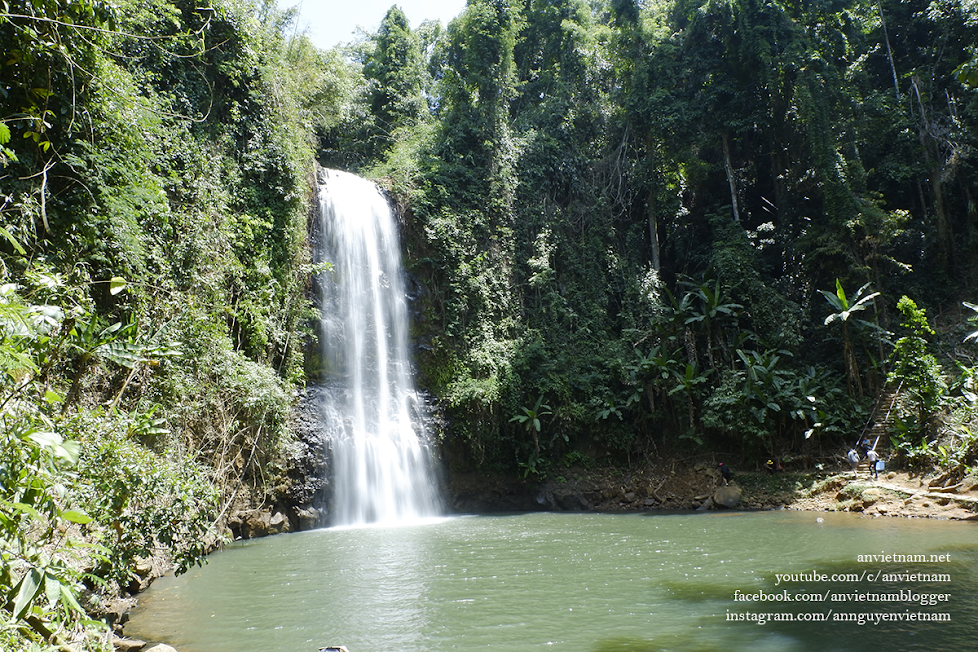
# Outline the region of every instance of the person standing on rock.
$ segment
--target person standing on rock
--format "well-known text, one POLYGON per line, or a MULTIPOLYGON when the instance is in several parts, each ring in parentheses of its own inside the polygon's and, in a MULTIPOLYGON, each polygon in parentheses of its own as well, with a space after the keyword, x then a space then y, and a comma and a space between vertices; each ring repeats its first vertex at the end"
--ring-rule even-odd
POLYGON ((732 472, 721 461, 718 466, 725 485, 728 485, 730 480, 732 479, 732 472))
POLYGON ((875 450, 875 448, 872 448, 867 451, 866 456, 871 466, 871 470, 874 478, 878 480, 878 466, 877 464, 880 458, 879 454, 875 450))
POLYGON ((851 470, 856 477, 856 468, 859 462, 859 455, 855 449, 850 449, 847 455, 851 470))

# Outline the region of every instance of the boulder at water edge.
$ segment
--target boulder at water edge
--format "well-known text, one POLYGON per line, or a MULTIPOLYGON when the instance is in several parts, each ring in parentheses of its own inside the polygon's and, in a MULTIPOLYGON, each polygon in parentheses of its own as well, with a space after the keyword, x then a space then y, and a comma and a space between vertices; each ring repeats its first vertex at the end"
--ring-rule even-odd
POLYGON ((138 652, 142 650, 146 647, 147 643, 141 640, 121 637, 113 635, 112 639, 113 647, 116 652, 138 652))
POLYGON ((714 494, 713 499, 714 503, 730 508, 735 507, 739 502, 742 496, 742 489, 736 485, 726 485, 718 488, 714 494))

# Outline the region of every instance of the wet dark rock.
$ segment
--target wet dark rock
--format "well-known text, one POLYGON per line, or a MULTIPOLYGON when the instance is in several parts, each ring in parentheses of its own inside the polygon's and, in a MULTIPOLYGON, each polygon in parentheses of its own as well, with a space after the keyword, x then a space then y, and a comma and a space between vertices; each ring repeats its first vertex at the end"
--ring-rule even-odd
POLYGON ((712 498, 708 497, 695 509, 698 511, 707 511, 713 508, 714 504, 712 498))
POLYGON ((284 448, 284 458, 279 462, 282 474, 269 494, 251 495, 245 487, 237 494, 226 524, 234 539, 247 539, 282 533, 313 529, 324 526, 328 503, 332 497, 332 487, 330 483, 330 456, 329 443, 322 417, 321 404, 325 389, 320 386, 311 386, 299 393, 291 418, 294 437, 284 448))
POLYGON ((573 492, 556 494, 555 492, 554 499, 557 505, 561 510, 570 511, 584 511, 591 508, 591 504, 584 496, 579 493, 573 492))
POLYGON ((301 507, 296 510, 298 521, 298 529, 301 531, 316 529, 324 525, 326 512, 310 505, 305 507, 301 507))
POLYGON ((288 447, 285 463, 287 484, 282 498, 286 499, 293 512, 310 507, 321 509, 328 505, 332 496, 332 488, 330 484, 330 458, 329 439, 323 422, 321 406, 325 390, 322 386, 311 386, 299 394, 292 418, 292 428, 296 438, 288 447))
POLYGON ((450 477, 447 484, 446 493, 450 510, 459 513, 474 513, 520 511, 534 511, 557 509, 552 493, 541 488, 539 484, 523 479, 459 474, 450 477))

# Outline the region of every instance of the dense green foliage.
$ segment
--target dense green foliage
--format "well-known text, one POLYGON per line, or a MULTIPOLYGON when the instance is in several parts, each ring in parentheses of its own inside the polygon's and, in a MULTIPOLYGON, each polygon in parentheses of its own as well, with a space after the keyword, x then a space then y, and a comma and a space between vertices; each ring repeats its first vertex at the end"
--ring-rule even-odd
POLYGON ((447 28, 429 22, 412 29, 400 8, 390 9, 375 34, 342 50, 318 52, 270 2, 0 0, 0 427, 0 644, 9 649, 68 643, 94 627, 82 613, 104 592, 129 585, 137 564, 162 550, 182 570, 199 561, 209 529, 244 483, 262 484, 285 437, 293 384, 302 383, 308 267, 304 250, 312 159, 384 180, 401 206, 409 273, 419 290, 413 308, 421 384, 440 400, 450 421, 445 446, 452 465, 546 475, 562 462, 622 461, 683 450, 740 451, 745 464, 775 456, 817 457, 853 439, 874 414, 877 395, 898 389, 908 399, 894 424, 894 445, 908 463, 937 461, 952 470, 978 463, 974 332, 961 308, 974 310, 978 229, 976 8, 960 0, 806 3, 747 0, 473 0, 447 28))
MULTIPOLYGON (((82 609, 97 608, 100 597, 131 586, 137 564, 168 558, 180 572, 195 564, 220 535, 213 526, 241 485, 271 483, 268 467, 284 439, 294 384, 303 382, 304 329, 308 318, 306 232, 315 133, 345 116, 351 89, 348 67, 337 56, 317 51, 272 4, 245 0, 124 2, 31 0, 0 3, 0 223, 0 643, 4 649, 29 648, 35 640, 63 647, 93 627, 82 609)), ((106 635, 87 638, 94 648, 106 635)))
POLYGON ((417 305, 422 382, 442 400, 451 419, 448 449, 455 465, 486 464, 544 474, 570 452, 624 459, 632 454, 701 445, 758 457, 820 454, 859 434, 884 386, 913 389, 931 416, 946 410, 953 391, 916 389, 917 370, 907 362, 912 341, 929 348, 933 387, 955 388, 953 351, 964 369, 971 369, 973 351, 962 348, 958 321, 949 316, 945 338, 925 342, 912 333, 894 344, 898 300, 903 294, 937 311, 952 310, 974 296, 977 216, 975 154, 978 96, 971 82, 975 6, 957 0, 901 3, 852 0, 820 5, 738 0, 618 1, 472 0, 444 32, 424 26, 412 34, 397 7, 389 12, 378 33, 349 49, 364 78, 354 120, 322 132, 321 160, 386 179, 404 205, 410 272, 426 290, 417 305), (347 136, 359 124, 398 126, 396 144, 380 147, 347 136), (428 98, 426 114, 416 114, 418 88, 428 98), (391 106, 394 97, 409 101, 410 111, 391 106))

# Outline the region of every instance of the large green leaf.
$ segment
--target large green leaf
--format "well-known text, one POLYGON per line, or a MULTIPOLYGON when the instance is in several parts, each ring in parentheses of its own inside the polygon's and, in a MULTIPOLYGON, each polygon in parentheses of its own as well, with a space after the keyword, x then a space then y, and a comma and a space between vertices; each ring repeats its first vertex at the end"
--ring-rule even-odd
MULTIPOLYGON (((964 306, 974 311, 976 314, 968 320, 973 322, 978 321, 978 305, 973 304, 968 302, 961 302, 964 306)), ((965 337, 964 340, 966 342, 973 339, 978 340, 978 329, 965 337)))
POLYGON ((36 443, 43 448, 49 449, 53 449, 63 443, 63 439, 57 432, 43 431, 36 431, 29 434, 28 438, 36 443))
POLYGON ((92 522, 92 517, 82 512, 74 510, 67 510, 60 513, 61 517, 67 521, 79 524, 86 524, 92 522))
POLYGON ((63 586, 57 577, 49 573, 45 573, 44 578, 44 589, 48 604, 54 606, 61 598, 63 586))
MULTIPOLYGON (((25 255, 26 252, 16 238, 4 227, 0 226, 0 236, 3 236, 20 255, 25 255)), ((0 126, 5 127, 1 122, 0 126)), ((0 142, 4 142, 1 139, 0 142)))
POLYGON ((13 615, 15 619, 22 619, 26 614, 32 602, 41 591, 43 574, 37 569, 32 568, 21 580, 15 590, 19 587, 12 609, 13 615))
POLYGON ((126 280, 121 277, 115 276, 110 279, 110 290, 109 288, 110 295, 115 295, 119 293, 126 288, 128 284, 126 280))

